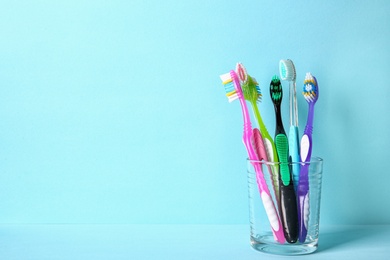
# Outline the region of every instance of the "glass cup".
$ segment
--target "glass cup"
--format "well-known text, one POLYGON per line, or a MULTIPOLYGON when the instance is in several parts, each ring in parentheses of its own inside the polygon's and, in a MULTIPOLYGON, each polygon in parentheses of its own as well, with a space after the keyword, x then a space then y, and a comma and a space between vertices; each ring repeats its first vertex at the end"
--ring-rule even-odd
MULTIPOLYGON (((272 254, 285 255, 295 255, 308 254, 314 252, 318 246, 320 206, 323 160, 318 157, 312 157, 309 163, 296 162, 286 163, 290 172, 294 172, 292 175, 290 191, 294 190, 295 199, 287 203, 281 203, 281 195, 278 182, 284 182, 278 177, 282 168, 286 166, 281 163, 247 160, 247 166, 249 193, 250 238, 251 245, 255 250, 272 254), (283 240, 289 236, 289 242, 283 240), (290 240, 292 232, 294 239, 290 240), (304 174, 307 169, 308 175, 304 174), (267 200, 268 196, 272 199, 267 200)), ((290 192, 288 196, 292 196, 290 192)))

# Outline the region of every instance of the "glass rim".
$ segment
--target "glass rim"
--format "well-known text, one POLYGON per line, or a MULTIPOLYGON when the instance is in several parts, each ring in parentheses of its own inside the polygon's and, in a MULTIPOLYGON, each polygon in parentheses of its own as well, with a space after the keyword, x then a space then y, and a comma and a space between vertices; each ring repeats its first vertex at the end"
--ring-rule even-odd
POLYGON ((295 162, 289 162, 285 163, 281 162, 275 162, 263 160, 252 160, 248 158, 245 160, 250 163, 258 163, 268 165, 273 165, 290 164, 288 165, 295 164, 310 164, 319 163, 323 163, 323 158, 316 156, 312 156, 310 161, 308 162, 301 162, 303 161, 295 162))

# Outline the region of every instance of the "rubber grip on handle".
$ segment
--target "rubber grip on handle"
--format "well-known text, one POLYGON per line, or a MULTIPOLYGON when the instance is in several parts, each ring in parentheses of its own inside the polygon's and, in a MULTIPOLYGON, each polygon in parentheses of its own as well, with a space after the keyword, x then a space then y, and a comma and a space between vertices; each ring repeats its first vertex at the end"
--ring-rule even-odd
POLYGON ((280 172, 281 178, 280 178, 284 185, 287 186, 290 184, 291 180, 290 171, 288 163, 288 143, 287 136, 284 134, 277 134, 275 138, 275 142, 277 153, 279 158, 280 166, 280 172))
POLYGON ((284 235, 283 229, 282 228, 282 224, 277 213, 275 206, 270 195, 271 194, 269 194, 265 192, 261 192, 261 197, 263 204, 265 210, 272 229, 272 230, 275 240, 282 244, 286 241, 284 235))
POLYGON ((274 237, 276 241, 282 244, 286 241, 285 239, 281 221, 277 213, 276 208, 273 201, 269 190, 264 177, 261 167, 258 162, 254 162, 253 165, 255 169, 256 174, 256 178, 264 208, 266 212, 274 237))

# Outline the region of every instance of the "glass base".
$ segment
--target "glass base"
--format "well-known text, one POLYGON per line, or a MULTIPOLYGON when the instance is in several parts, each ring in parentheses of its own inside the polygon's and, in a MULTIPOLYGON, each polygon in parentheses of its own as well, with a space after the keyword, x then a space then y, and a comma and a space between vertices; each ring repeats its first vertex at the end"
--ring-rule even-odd
POLYGON ((267 236, 261 237, 261 240, 255 238, 251 236, 250 241, 252 248, 258 251, 270 254, 283 255, 299 255, 308 254, 312 253, 317 250, 318 245, 317 241, 309 243, 305 243, 301 244, 300 243, 294 244, 289 244, 287 243, 283 244, 279 244, 275 242, 272 236, 267 236))

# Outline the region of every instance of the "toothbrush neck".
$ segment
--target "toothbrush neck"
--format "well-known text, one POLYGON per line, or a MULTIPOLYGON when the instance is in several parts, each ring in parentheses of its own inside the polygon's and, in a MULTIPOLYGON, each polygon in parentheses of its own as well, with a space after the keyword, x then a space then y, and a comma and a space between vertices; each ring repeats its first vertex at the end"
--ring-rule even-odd
POLYGON ((314 103, 310 102, 312 103, 309 103, 309 107, 308 116, 307 122, 305 130, 305 133, 310 133, 310 135, 313 129, 314 109, 314 103))
POLYGON ((259 159, 253 148, 251 141, 252 131, 252 126, 251 124, 249 112, 246 103, 246 102, 242 95, 239 99, 242 107, 243 119, 244 123, 243 136, 243 142, 247 150, 249 159, 253 160, 257 160, 259 159))
POLYGON ((244 121, 244 124, 250 123, 250 118, 249 113, 245 99, 243 92, 241 88, 236 88, 237 94, 238 94, 238 98, 242 108, 242 112, 244 121))
POLYGON ((253 110, 253 111, 258 122, 260 128, 264 128, 265 127, 264 122, 263 122, 258 108, 257 105, 256 101, 251 101, 252 106, 253 110))
POLYGON ((294 81, 290 81, 289 86, 289 92, 290 90, 289 96, 290 114, 290 125, 297 126, 298 126, 298 111, 296 95, 296 82, 294 81))
POLYGON ((274 105, 276 118, 276 132, 275 130, 276 135, 279 134, 285 134, 285 133, 282 120, 281 114, 280 105, 274 105))

